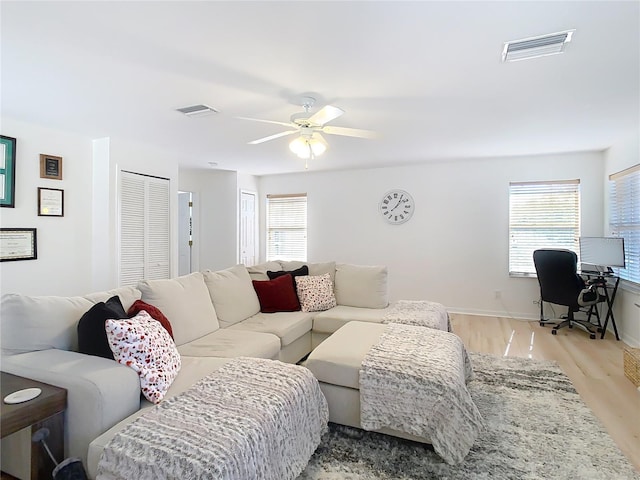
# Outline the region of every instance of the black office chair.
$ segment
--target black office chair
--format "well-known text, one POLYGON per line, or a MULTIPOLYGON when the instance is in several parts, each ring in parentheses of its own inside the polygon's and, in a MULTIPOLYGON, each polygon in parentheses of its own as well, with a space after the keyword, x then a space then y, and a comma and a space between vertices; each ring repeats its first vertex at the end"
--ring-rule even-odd
POLYGON ((569 307, 566 316, 561 317, 562 321, 553 327, 552 334, 557 334, 557 330, 566 326, 572 329, 574 325, 578 325, 586 330, 592 339, 596 339, 596 332, 593 327, 600 329, 600 319, 598 309, 593 307, 601 299, 599 294, 593 289, 593 296, 586 291, 588 287, 582 277, 577 274, 577 255, 574 251, 555 249, 540 249, 533 252, 533 258, 539 284, 541 297, 540 306, 540 325, 543 326, 548 323, 555 323, 554 320, 545 319, 543 307, 544 302, 560 305, 569 307), (587 314, 587 320, 576 319, 574 314, 580 310, 587 314), (597 326, 590 322, 593 312, 599 321, 597 326), (587 311, 582 310, 588 307, 587 311))

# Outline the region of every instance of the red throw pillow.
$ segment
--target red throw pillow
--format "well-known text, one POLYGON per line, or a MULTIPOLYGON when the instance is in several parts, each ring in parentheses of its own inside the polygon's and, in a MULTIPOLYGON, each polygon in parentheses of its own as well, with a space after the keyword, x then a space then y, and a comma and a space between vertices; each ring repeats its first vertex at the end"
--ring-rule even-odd
POLYGON ((144 310, 154 319, 161 323, 161 324, 168 332, 172 339, 174 338, 170 322, 164 314, 156 307, 141 300, 136 300, 128 310, 127 314, 130 318, 136 316, 139 312, 144 310))
POLYGON ((253 280, 253 285, 258 297, 262 313, 270 313, 286 311, 300 311, 300 304, 295 289, 293 278, 291 274, 286 274, 272 280, 264 281, 253 280))

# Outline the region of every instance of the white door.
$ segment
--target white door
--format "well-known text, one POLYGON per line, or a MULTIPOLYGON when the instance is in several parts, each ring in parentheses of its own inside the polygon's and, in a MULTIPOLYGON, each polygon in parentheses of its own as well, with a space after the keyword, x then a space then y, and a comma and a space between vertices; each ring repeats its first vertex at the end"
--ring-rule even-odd
POLYGON ((250 267, 256 263, 256 193, 250 192, 242 191, 240 205, 240 243, 239 247, 240 255, 240 263, 250 267))
POLYGON ((191 192, 178 192, 178 275, 185 275, 191 273, 192 269, 191 259, 192 241, 192 196, 191 192))

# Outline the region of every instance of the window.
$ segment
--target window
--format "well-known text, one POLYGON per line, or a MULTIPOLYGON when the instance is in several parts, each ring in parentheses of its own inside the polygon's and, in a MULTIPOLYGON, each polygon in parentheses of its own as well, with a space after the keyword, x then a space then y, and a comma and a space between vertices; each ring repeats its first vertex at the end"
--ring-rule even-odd
POLYGON ((307 201, 306 194, 291 194, 289 195, 267 195, 266 227, 267 231, 266 260, 292 260, 307 261, 307 201))
POLYGON ((580 184, 579 180, 541 182, 510 183, 509 244, 509 274, 535 274, 533 251, 540 248, 558 248, 571 250, 577 253, 579 249, 580 223, 580 184))
POLYGON ((609 216, 609 227, 611 235, 624 238, 625 250, 625 269, 616 269, 616 273, 623 279, 640 284, 640 164, 623 171, 609 176, 610 209, 609 216))
POLYGON ((170 242, 169 219, 169 180, 130 172, 122 171, 120 190, 120 261, 119 282, 121 286, 136 285, 141 279, 165 279, 170 277, 170 261, 169 246, 170 242))

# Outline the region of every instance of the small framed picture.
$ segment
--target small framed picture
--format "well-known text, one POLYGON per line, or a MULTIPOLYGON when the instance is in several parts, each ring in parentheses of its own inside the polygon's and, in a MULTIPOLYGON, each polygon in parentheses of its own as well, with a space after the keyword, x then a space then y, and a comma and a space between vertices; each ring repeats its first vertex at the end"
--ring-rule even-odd
POLYGON ((60 189, 53 189, 38 187, 38 216, 49 216, 64 217, 64 191, 60 189))
POLYGON ((40 154, 40 178, 54 179, 58 180, 62 180, 62 157, 44 154, 40 154))
POLYGON ((0 228, 0 261, 32 260, 37 259, 37 232, 35 228, 0 228))

